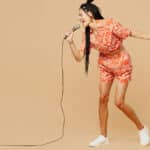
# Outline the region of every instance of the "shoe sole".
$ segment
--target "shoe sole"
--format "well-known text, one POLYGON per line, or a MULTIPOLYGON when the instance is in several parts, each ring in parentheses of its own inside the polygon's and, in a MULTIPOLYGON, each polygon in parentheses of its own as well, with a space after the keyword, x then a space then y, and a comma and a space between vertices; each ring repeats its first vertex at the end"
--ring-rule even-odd
POLYGON ((150 140, 149 143, 143 144, 140 145, 144 146, 149 146, 150 144, 150 140))
POLYGON ((105 145, 106 143, 106 145, 110 143, 109 142, 108 140, 107 140, 102 143, 98 143, 100 144, 93 146, 95 145, 88 145, 88 147, 97 147, 101 145, 105 145))

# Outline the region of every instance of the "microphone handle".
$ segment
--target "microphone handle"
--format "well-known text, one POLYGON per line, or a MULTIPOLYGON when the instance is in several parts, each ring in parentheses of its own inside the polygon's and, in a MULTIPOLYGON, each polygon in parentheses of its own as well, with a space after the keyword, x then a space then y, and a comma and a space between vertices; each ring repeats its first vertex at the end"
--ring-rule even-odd
MULTIPOLYGON (((75 26, 72 28, 72 32, 74 32, 81 27, 79 26, 75 26)), ((68 35, 66 35, 65 34, 64 39, 67 39, 68 35)))

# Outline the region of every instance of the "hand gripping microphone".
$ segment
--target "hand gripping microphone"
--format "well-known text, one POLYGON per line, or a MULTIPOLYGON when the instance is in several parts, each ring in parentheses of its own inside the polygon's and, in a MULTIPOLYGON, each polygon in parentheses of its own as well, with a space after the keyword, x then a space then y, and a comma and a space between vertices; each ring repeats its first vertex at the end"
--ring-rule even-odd
MULTIPOLYGON (((80 25, 78 24, 74 26, 73 25, 72 32, 74 32, 80 28, 80 25)), ((65 34, 64 39, 67 39, 68 35, 66 35, 65 34)))

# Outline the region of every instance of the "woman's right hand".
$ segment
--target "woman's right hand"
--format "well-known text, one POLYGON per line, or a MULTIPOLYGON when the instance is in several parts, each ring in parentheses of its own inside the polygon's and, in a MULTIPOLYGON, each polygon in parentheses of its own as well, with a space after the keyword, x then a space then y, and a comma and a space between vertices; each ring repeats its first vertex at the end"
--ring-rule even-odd
POLYGON ((73 33, 73 30, 72 32, 68 32, 64 35, 67 35, 67 38, 66 39, 69 44, 73 42, 74 31, 73 33))

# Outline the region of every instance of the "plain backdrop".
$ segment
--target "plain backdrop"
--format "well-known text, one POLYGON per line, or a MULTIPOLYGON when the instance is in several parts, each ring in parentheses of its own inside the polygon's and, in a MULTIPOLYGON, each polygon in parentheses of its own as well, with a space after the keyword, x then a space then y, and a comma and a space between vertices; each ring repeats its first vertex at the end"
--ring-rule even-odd
MULTIPOLYGON (((63 117, 60 107, 61 89, 61 44, 64 33, 71 29, 73 25, 78 24, 78 10, 81 3, 86 1, 78 0, 65 0, 61 1, 41 0, 0 0, 0 83, 0 144, 40 144, 57 138, 61 133, 63 117)), ((67 42, 64 42, 64 90, 63 105, 66 117, 65 134, 63 140, 46 146, 41 148, 43 150, 82 150, 91 149, 87 147, 88 143, 96 137, 100 132, 98 114, 99 95, 98 86, 98 71, 97 64, 98 52, 94 50, 91 51, 90 60, 89 73, 87 77, 84 72, 84 61, 77 63, 74 58, 70 50, 67 42)), ((135 111, 142 122, 150 127, 149 107, 150 103, 149 89, 150 85, 150 71, 149 67, 150 63, 150 41, 146 40, 136 39, 130 37, 123 42, 126 48, 130 54, 132 59, 133 69, 132 80, 129 84, 126 96, 126 101, 135 111)), ((150 0, 96 0, 95 3, 99 6, 104 17, 112 17, 116 19, 125 26, 137 31, 150 36, 150 23, 149 16, 150 12, 149 8, 150 0)), ((141 147, 138 142, 138 131, 135 126, 123 113, 119 111, 114 104, 114 94, 116 82, 115 80, 111 90, 109 105, 108 134, 110 138, 111 144, 107 145, 102 145, 103 149, 110 150, 129 149, 150 149, 141 147)), ((74 39, 78 48, 81 43, 81 29, 75 33, 74 39)))

